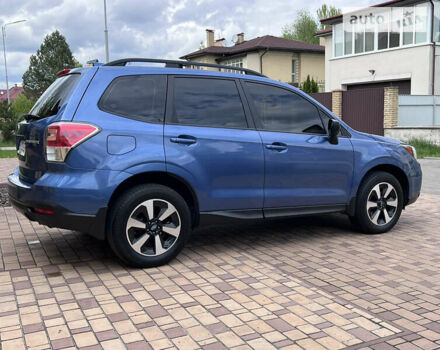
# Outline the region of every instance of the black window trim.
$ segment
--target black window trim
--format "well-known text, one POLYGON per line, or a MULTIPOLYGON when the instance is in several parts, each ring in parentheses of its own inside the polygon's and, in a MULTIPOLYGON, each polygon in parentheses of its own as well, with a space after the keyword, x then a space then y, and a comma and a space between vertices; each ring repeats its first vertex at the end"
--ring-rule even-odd
POLYGON ((320 113, 321 108, 306 96, 301 95, 295 91, 284 86, 268 82, 264 82, 256 80, 244 79, 240 79, 242 87, 246 96, 248 103, 250 107, 256 128, 258 131, 271 132, 276 132, 293 134, 304 135, 323 136, 327 136, 327 127, 325 126, 320 113), (267 130, 262 127, 257 109, 249 95, 250 93, 247 88, 246 85, 247 82, 270 86, 282 89, 290 92, 296 94, 296 95, 305 99, 309 102, 317 109, 318 115, 325 133, 310 133, 304 132, 282 131, 277 131, 267 130))
POLYGON ((165 120, 167 101, 168 82, 167 75, 163 74, 151 74, 142 73, 138 74, 119 75, 115 77, 110 81, 101 95, 98 101, 97 105, 98 109, 106 113, 116 116, 151 124, 163 125, 165 120), (108 110, 102 106, 102 100, 107 91, 113 82, 118 79, 124 77, 132 77, 135 76, 165 76, 165 100, 163 113, 161 117, 161 121, 148 121, 144 119, 146 118, 120 114, 118 114, 113 111, 108 110))
MULTIPOLYGON (((349 131, 342 125, 340 126, 341 130, 339 137, 346 138, 351 138, 351 135, 349 131)), ((330 114, 320 107, 318 106, 319 111, 321 120, 322 120, 321 112, 323 114, 324 114, 329 118, 335 120, 335 118, 330 114)), ((328 134, 328 126, 326 126, 324 124, 325 128, 325 129, 328 134)), ((325 124, 324 122, 322 123, 325 124)))
POLYGON ((197 75, 177 74, 169 74, 168 77, 167 102, 166 108, 165 119, 164 124, 168 125, 187 126, 205 128, 223 129, 242 130, 255 130, 255 125, 253 120, 251 114, 245 94, 241 85, 238 78, 234 78, 218 76, 201 76, 197 75), (209 126, 189 124, 176 123, 169 121, 173 119, 174 89, 175 85, 174 80, 180 78, 204 79, 227 80, 232 81, 235 83, 243 109, 247 126, 246 128, 240 128, 220 126, 209 126))

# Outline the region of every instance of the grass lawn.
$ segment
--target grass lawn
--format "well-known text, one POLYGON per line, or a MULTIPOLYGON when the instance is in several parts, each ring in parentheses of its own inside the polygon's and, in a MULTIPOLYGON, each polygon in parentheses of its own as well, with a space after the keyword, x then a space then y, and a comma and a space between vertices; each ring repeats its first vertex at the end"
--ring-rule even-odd
POLYGON ((15 158, 17 157, 17 153, 16 150, 10 150, 12 151, 4 150, 0 150, 0 158, 15 158))
POLYGON ((440 157, 440 146, 437 145, 427 141, 419 139, 413 139, 408 142, 408 144, 409 144, 416 148, 418 158, 431 157, 440 157))
POLYGON ((15 141, 1 141, 0 143, 0 147, 14 147, 16 146, 15 141))

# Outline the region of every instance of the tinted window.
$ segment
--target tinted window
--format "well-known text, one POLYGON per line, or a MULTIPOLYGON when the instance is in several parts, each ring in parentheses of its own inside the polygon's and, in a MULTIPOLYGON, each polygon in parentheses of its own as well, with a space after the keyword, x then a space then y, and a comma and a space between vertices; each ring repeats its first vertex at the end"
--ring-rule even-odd
POLYGON ((80 78, 80 74, 70 74, 58 78, 54 81, 38 100, 33 107, 29 113, 39 117, 40 119, 55 115, 56 115, 62 106, 63 106, 70 96, 73 90, 80 78))
MULTIPOLYGON (((324 125, 326 133, 328 133, 328 126, 330 119, 332 119, 328 114, 322 111, 320 111, 320 115, 324 125)), ((338 136, 342 137, 350 135, 349 134, 343 127, 342 124, 338 136)))
POLYGON ((162 75, 135 75, 131 76, 122 76, 113 80, 104 93, 99 102, 99 107, 103 110, 110 113, 148 122, 162 122, 164 114, 166 93, 166 76, 162 75))
POLYGON ((293 92, 284 89, 262 84, 246 82, 251 99, 258 114, 260 128, 264 130, 273 131, 301 133, 315 133, 324 134, 325 132, 319 114, 318 109, 311 103, 304 98, 293 92))
POLYGON ((172 123, 200 126, 230 128, 247 128, 247 124, 243 107, 235 81, 216 79, 190 78, 174 78, 174 106, 172 123))

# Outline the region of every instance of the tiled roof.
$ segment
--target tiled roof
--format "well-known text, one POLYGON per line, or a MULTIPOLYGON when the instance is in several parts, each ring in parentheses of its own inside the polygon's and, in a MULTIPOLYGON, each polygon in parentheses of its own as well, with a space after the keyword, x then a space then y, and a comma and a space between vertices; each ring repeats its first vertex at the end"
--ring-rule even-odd
MULTIPOLYGON (((13 86, 13 87, 9 89, 10 99, 12 101, 18 97, 24 90, 23 87, 15 86, 13 86)), ((0 102, 7 100, 7 90, 5 89, 0 89, 0 102)))
POLYGON ((181 57, 182 59, 186 59, 208 54, 223 55, 228 56, 260 49, 267 49, 287 51, 315 52, 324 53, 325 51, 324 46, 316 45, 294 40, 286 39, 269 35, 258 37, 230 47, 213 46, 190 53, 181 57))

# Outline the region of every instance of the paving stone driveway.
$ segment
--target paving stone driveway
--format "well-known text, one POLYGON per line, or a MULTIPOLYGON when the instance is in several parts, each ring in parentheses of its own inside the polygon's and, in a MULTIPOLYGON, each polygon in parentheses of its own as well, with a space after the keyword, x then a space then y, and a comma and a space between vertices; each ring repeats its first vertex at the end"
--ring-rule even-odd
POLYGON ((213 349, 268 349, 275 348, 298 349, 394 349, 434 349, 440 347, 440 236, 440 195, 423 194, 416 205, 408 207, 394 230, 384 235, 368 236, 353 231, 344 215, 336 215, 205 229, 194 233, 187 246, 177 259, 167 266, 151 269, 132 269, 119 264, 106 245, 81 233, 48 228, 28 221, 9 207, 0 208, 0 333, 1 349, 35 348, 138 349, 196 348, 213 349))

